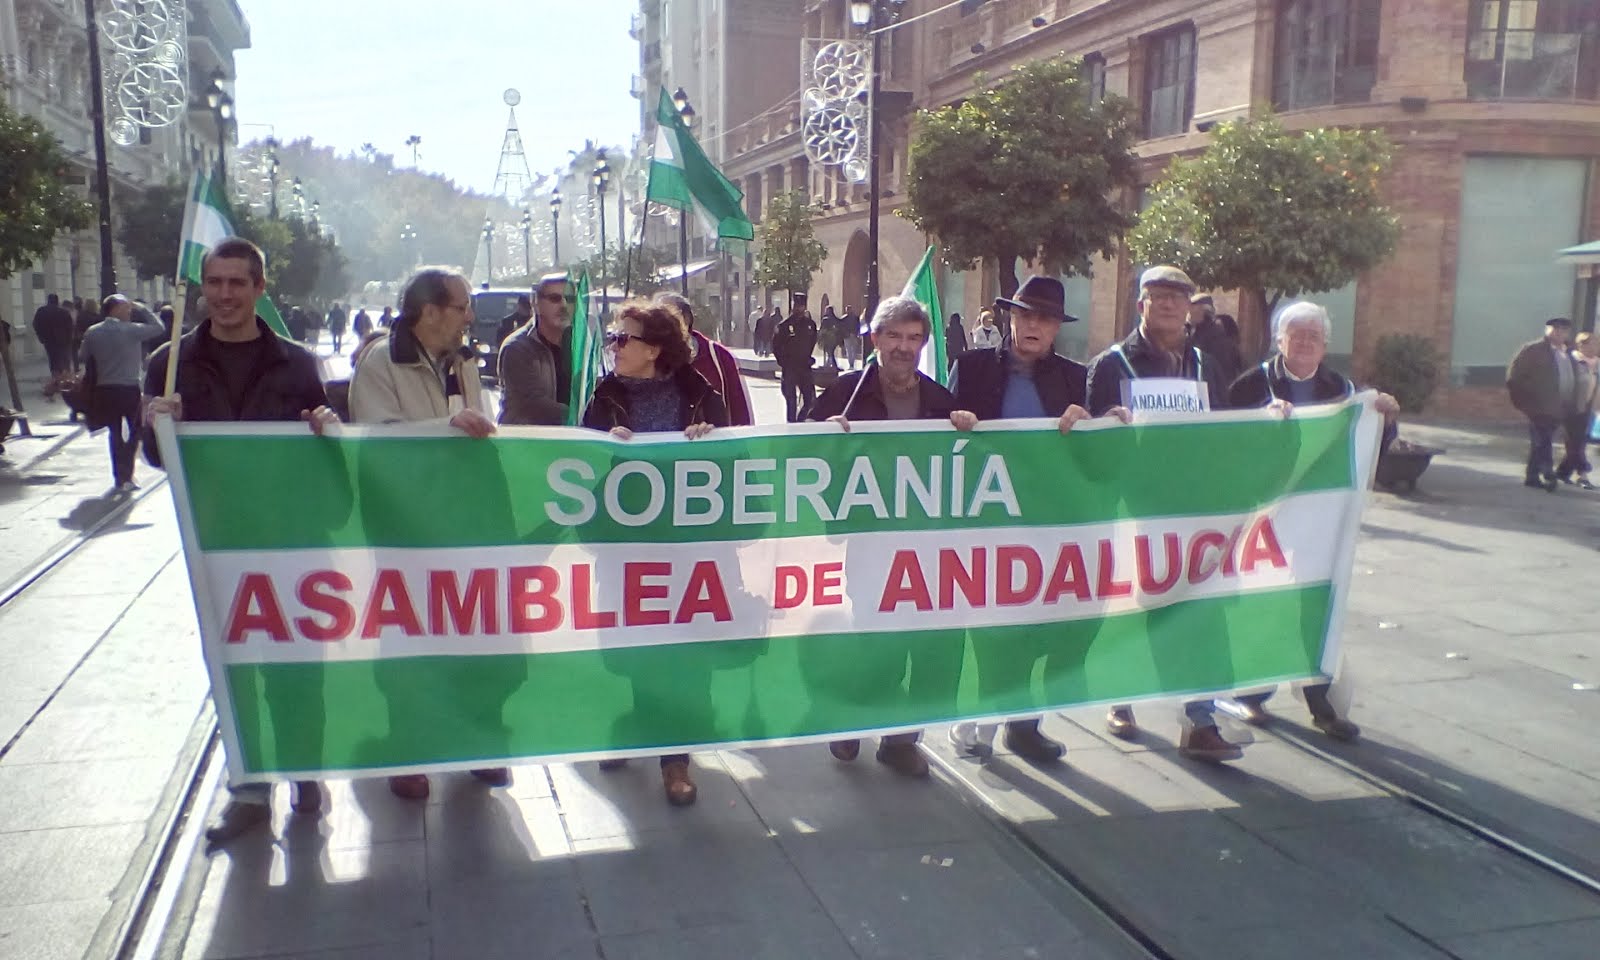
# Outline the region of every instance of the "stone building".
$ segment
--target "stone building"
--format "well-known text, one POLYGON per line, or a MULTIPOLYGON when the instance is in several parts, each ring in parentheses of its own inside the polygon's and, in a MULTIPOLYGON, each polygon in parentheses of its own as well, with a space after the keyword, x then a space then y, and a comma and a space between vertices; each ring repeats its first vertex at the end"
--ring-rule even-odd
MULTIPOLYGON (((1097 87, 1132 99, 1142 123, 1141 179, 1153 183, 1174 157, 1202 150, 1215 122, 1272 108, 1290 129, 1351 125, 1383 129, 1396 144, 1395 163, 1385 188, 1404 230, 1392 258, 1343 289, 1308 295, 1328 305, 1335 320, 1333 359, 1360 374, 1370 372, 1376 341, 1389 332, 1416 332, 1432 338, 1449 362, 1448 381, 1434 405, 1446 412, 1497 415, 1508 412, 1501 386, 1506 359, 1552 315, 1573 316, 1583 328, 1595 324, 1594 294, 1556 251, 1600 236, 1600 2, 1581 0, 975 0, 938 12, 945 0, 911 0, 900 7, 902 23, 886 41, 880 265, 884 292, 897 291, 925 247, 925 238, 894 211, 904 202, 902 176, 913 110, 957 102, 972 91, 978 75, 999 76, 1016 64, 1061 53, 1088 58, 1097 87)), ((837 168, 808 165, 800 138, 800 107, 797 99, 730 134, 724 169, 747 191, 753 213, 775 191, 805 186, 824 208, 815 225, 831 254, 810 293, 860 304, 867 263, 865 188, 847 182, 837 168)), ((1081 356, 1100 349, 1132 327, 1138 265, 1124 256, 1097 264, 1093 277, 1068 279, 1069 309, 1087 322, 1069 327, 1062 346, 1081 356)), ((944 277, 946 306, 971 317, 997 293, 993 267, 944 277)), ((850 37, 846 0, 808 0, 804 36, 850 37)), ((1260 337, 1264 320, 1224 291, 1218 303, 1239 315, 1247 337, 1260 337)))
MULTIPOLYGON (((72 163, 68 175, 90 201, 97 202, 95 153, 90 104, 87 36, 83 4, 46 0, 0 0, 0 93, 12 110, 38 118, 61 142, 72 163)), ((236 0, 171 0, 187 4, 187 62, 190 108, 174 125, 148 130, 132 145, 120 146, 107 137, 114 231, 119 200, 152 185, 187 176, 191 168, 215 165, 221 141, 233 142, 234 128, 221 131, 202 93, 219 72, 224 88, 231 89, 235 51, 249 47, 250 27, 236 0)), ((12 322, 16 335, 14 351, 23 358, 39 351, 28 322, 49 293, 97 299, 100 288, 99 225, 92 223, 86 230, 58 237, 51 256, 10 278, 0 278, 0 314, 12 322)), ((122 292, 154 302, 170 295, 165 280, 141 281, 120 245, 114 245, 116 275, 122 292)), ((112 46, 101 38, 102 60, 111 62, 112 46)), ((115 97, 115 85, 106 83, 106 98, 115 97)))

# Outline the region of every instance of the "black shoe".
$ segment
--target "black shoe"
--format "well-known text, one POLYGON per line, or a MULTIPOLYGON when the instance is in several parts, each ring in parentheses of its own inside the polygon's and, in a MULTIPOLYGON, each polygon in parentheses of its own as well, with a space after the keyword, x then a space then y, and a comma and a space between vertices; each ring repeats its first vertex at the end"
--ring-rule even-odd
POLYGON ((1524 479, 1524 486, 1530 488, 1541 489, 1545 489, 1545 484, 1541 479, 1534 477, 1529 477, 1524 479))
POLYGON ((1554 492, 1558 484, 1557 478, 1553 475, 1547 475, 1544 480, 1543 485, 1544 489, 1548 492, 1554 492))
POLYGON ((1005 747, 1016 755, 1034 764, 1048 764, 1058 762, 1066 751, 1062 744, 1047 737, 1039 730, 1039 720, 1011 722, 1007 724, 1003 742, 1005 747))
POLYGON ((228 843, 242 835, 270 822, 271 818, 270 809, 266 804, 258 804, 235 801, 230 801, 222 812, 217 822, 205 831, 206 840, 213 845, 220 846, 228 843))
POLYGON ((627 763, 627 758, 607 758, 599 761, 598 765, 600 770, 609 772, 619 770, 625 767, 627 763))

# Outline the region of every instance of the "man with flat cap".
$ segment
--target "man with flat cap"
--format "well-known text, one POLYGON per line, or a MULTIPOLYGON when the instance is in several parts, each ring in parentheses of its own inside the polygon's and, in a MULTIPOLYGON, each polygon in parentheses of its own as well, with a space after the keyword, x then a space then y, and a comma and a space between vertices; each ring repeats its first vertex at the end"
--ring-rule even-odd
MULTIPOLYGON (((1197 407, 1216 409, 1227 405, 1227 384, 1217 361, 1191 342, 1185 326, 1195 285, 1183 271, 1172 265, 1157 265, 1141 274, 1139 308, 1140 324, 1128 337, 1099 354, 1090 362, 1087 388, 1089 412, 1097 417, 1114 411, 1125 418, 1127 411, 1114 408, 1135 406, 1142 397, 1157 393, 1175 399, 1191 398, 1197 407), (1131 386, 1141 380, 1142 391, 1131 386)), ((1187 723, 1179 751, 1190 758, 1212 761, 1239 759, 1243 752, 1220 735, 1214 720, 1214 702, 1208 699, 1185 703, 1187 723)), ((1131 706, 1116 706, 1108 714, 1107 728, 1114 735, 1127 740, 1137 736, 1137 726, 1131 706)))
POLYGON ((1572 323, 1565 316, 1547 320, 1543 337, 1522 345, 1507 369, 1506 384, 1512 405, 1528 419, 1530 445, 1525 470, 1525 486, 1554 491, 1558 483, 1553 458, 1553 442, 1556 430, 1574 412, 1577 402, 1578 369, 1567 345, 1572 323))
POLYGON ((1212 296, 1207 293, 1196 293, 1191 296, 1188 315, 1189 342, 1214 360, 1220 369, 1222 383, 1231 385, 1243 371, 1243 363, 1239 347, 1233 338, 1218 320, 1212 296))
MULTIPOLYGON (((1012 298, 1000 301, 1011 308, 1012 334, 1010 346, 968 350, 955 357, 949 387, 956 401, 950 422, 958 429, 971 430, 980 420, 1056 417, 1063 435, 1077 422, 1090 416, 1086 406, 1087 367, 1056 353, 1053 346, 1063 323, 1078 320, 1064 312, 1064 287, 1056 278, 1037 276, 1029 278, 1012 298)), ((1028 686, 1034 661, 1013 655, 995 657, 993 647, 982 646, 976 651, 980 690, 986 697, 1028 686)), ((1039 715, 1011 719, 1005 723, 1004 747, 1032 763, 1051 763, 1063 756, 1064 747, 1041 732, 1039 715)), ((994 726, 964 722, 951 727, 950 739, 964 754, 980 756, 990 753, 994 726)))

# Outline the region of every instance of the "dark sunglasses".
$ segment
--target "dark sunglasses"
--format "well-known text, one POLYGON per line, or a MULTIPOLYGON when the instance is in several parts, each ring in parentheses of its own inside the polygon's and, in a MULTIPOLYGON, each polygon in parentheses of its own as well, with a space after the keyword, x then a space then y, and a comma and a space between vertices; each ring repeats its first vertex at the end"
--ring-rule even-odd
POLYGON ((577 298, 573 295, 567 295, 548 293, 540 293, 540 299, 553 303, 557 303, 564 302, 570 305, 575 304, 577 298))
POLYGON ((648 343, 643 337, 638 336, 622 331, 611 331, 606 334, 605 341, 607 345, 620 349, 625 346, 631 340, 636 340, 642 343, 648 343))

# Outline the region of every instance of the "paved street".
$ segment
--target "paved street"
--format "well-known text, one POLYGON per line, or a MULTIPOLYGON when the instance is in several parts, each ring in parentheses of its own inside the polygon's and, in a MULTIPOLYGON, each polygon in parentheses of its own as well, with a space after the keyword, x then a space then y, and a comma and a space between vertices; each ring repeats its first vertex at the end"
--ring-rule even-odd
MULTIPOLYGON (((1286 690, 1271 702, 1280 717, 1235 764, 1211 768, 1177 757, 1175 705, 1142 706, 1145 737, 1128 744, 1105 735, 1096 709, 1047 718, 1047 730, 1070 746, 1065 765, 1039 771, 1002 754, 984 763, 953 757, 941 729, 928 732, 938 774, 930 784, 899 781, 869 757, 843 767, 821 745, 696 755, 700 803, 682 810, 665 806, 653 762, 603 774, 593 763, 517 768, 512 789, 491 793, 463 775, 439 778, 429 805, 402 804, 378 781, 334 784, 321 822, 278 817, 273 829, 222 853, 187 852, 166 876, 176 904, 159 931, 161 957, 730 957, 1144 957, 1108 913, 1175 958, 1589 958, 1600 927, 1600 897, 1382 789, 1362 769, 1585 873, 1600 873, 1600 753, 1590 733, 1600 719, 1600 668, 1591 645, 1600 599, 1580 588, 1600 540, 1600 494, 1521 488, 1520 445, 1506 434, 1420 426, 1405 435, 1446 448, 1411 496, 1375 493, 1364 524, 1346 633, 1348 683, 1363 742, 1338 746, 1308 726, 1302 704, 1286 690), (1349 769, 1304 752, 1301 740, 1355 766, 1349 769)), ((209 732, 206 687, 168 493, 157 486, 0 611, 0 957, 33 959, 112 957, 209 732)), ((51 425, 67 443, 35 463, 47 441, 12 444, 0 482, 4 583, 84 529, 74 517, 108 487, 103 440, 51 425)), ((782 420, 776 383, 750 380, 761 421, 782 420)))

